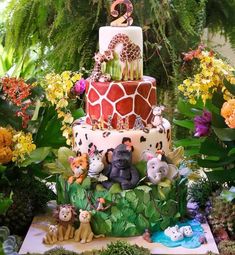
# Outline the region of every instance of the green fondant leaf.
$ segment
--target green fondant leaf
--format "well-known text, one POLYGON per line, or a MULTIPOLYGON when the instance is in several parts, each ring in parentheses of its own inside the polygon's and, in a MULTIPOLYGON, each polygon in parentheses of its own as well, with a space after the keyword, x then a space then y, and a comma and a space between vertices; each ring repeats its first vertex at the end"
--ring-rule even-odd
POLYGON ((143 186, 139 186, 135 189, 142 190, 146 193, 149 193, 152 189, 152 188, 146 185, 141 185, 143 186))
POLYGON ((141 214, 140 213, 137 217, 137 221, 136 222, 138 230, 142 231, 143 232, 145 228, 149 228, 150 224, 149 226, 149 221, 141 214))
POLYGON ((84 189, 89 189, 91 185, 91 179, 88 175, 83 181, 81 185, 84 189))
POLYGON ((141 180, 142 178, 146 177, 147 162, 142 160, 135 164, 135 166, 138 171, 140 175, 141 180))
POLYGON ((164 230, 170 225, 170 221, 171 222, 169 217, 164 217, 164 218, 160 225, 161 229, 164 230))
POLYGON ((112 206, 111 211, 111 216, 114 220, 115 221, 116 221, 122 218, 122 214, 120 210, 119 210, 117 206, 112 206))
POLYGON ((109 192, 113 194, 118 193, 120 193, 122 190, 119 183, 114 183, 110 189, 109 192))

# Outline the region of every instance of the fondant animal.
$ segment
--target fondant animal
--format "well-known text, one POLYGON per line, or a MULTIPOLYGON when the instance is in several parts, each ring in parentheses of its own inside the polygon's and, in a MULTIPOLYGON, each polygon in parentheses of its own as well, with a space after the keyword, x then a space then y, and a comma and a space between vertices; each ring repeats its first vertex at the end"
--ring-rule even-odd
POLYGON ((165 178, 167 177, 169 171, 169 167, 167 163, 163 161, 156 157, 154 157, 148 161, 147 164, 147 176, 149 179, 153 184, 157 184, 165 178))
POLYGON ((179 229, 179 230, 185 237, 189 237, 193 236, 193 231, 191 227, 192 226, 184 226, 179 229))
POLYGON ((152 125, 157 128, 158 131, 162 133, 163 131, 165 134, 165 129, 163 125, 163 120, 162 113, 165 109, 165 107, 163 106, 153 106, 152 108, 152 112, 153 116, 151 122, 152 125))
POLYGON ((142 236, 144 240, 150 243, 152 242, 150 230, 149 229, 145 229, 145 231, 143 235, 142 236))
POLYGON ((157 155, 153 153, 149 150, 145 150, 142 154, 142 159, 146 161, 147 161, 147 176, 151 183, 156 184, 157 184, 166 179, 172 180, 178 176, 178 169, 175 165, 171 164, 169 164, 164 160, 167 158, 162 151, 157 154, 157 155))
POLYGON ((164 234, 169 237, 172 241, 179 241, 183 239, 184 238, 183 234, 179 231, 179 229, 178 225, 173 226, 175 227, 167 227, 169 228, 165 229, 164 234))
POLYGON ((57 206, 57 208, 54 212, 54 217, 56 218, 58 225, 57 223, 58 233, 58 240, 61 241, 68 240, 74 237, 74 229, 73 224, 75 220, 75 218, 77 214, 75 210, 74 206, 67 204, 63 205, 61 205, 57 206))
POLYGON ((104 54, 99 53, 95 53, 94 60, 95 58, 95 64, 92 72, 89 78, 91 82, 92 81, 95 82, 99 81, 102 82, 106 82, 111 80, 111 76, 108 74, 102 74, 102 63, 109 61, 113 59, 113 51, 109 50, 108 50, 104 52, 104 54))
POLYGON ((108 177, 108 181, 102 182, 102 185, 107 188, 109 188, 115 183, 119 183, 122 189, 125 190, 134 188, 137 184, 140 178, 138 172, 132 164, 132 154, 131 147, 126 145, 127 144, 120 144, 113 150, 112 155, 111 162, 103 171, 104 175, 108 177))
POLYGON ((96 152, 90 156, 89 159, 89 165, 88 176, 95 179, 100 182, 106 181, 108 178, 101 173, 103 171, 104 167, 104 163, 102 161, 102 155, 97 152, 96 152))
POLYGON ((120 61, 124 63, 126 62, 130 62, 129 63, 135 60, 141 59, 141 51, 139 46, 132 42, 128 36, 128 35, 120 33, 119 33, 113 37, 108 46, 108 48, 109 50, 114 51, 116 47, 118 44, 122 44, 122 49, 120 53, 120 61))
POLYGON ((74 175, 69 177, 68 181, 70 184, 74 182, 74 181, 79 184, 81 184, 86 177, 88 172, 89 164, 88 154, 84 153, 80 156, 76 157, 69 157, 69 160, 71 168, 74 174, 74 175))
POLYGON ((43 239, 43 243, 48 244, 52 244, 56 243, 58 239, 57 240, 58 232, 58 226, 56 225, 49 225, 48 229, 48 233, 46 235, 43 239))
POLYGON ((95 238, 104 237, 104 235, 95 235, 92 230, 91 227, 90 223, 91 219, 91 213, 88 211, 84 210, 80 210, 79 218, 80 224, 79 228, 75 231, 74 240, 77 242, 84 243, 88 243, 92 241, 94 237, 95 238))

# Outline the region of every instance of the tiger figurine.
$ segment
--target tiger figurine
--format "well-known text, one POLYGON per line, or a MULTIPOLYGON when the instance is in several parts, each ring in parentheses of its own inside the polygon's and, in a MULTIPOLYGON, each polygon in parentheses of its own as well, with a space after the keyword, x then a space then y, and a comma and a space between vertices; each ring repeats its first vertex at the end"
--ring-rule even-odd
POLYGON ((81 184, 86 177, 88 173, 89 165, 89 163, 88 154, 84 153, 80 156, 76 157, 69 157, 69 161, 71 168, 74 174, 72 174, 74 175, 69 177, 68 181, 71 185, 75 180, 76 183, 81 184))

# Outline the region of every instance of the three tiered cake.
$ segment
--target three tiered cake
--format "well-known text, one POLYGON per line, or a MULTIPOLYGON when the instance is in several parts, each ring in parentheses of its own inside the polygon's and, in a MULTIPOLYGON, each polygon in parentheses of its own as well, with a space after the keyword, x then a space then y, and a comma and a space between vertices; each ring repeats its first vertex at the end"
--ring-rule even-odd
MULTIPOLYGON (((186 214, 186 181, 179 176, 177 165, 180 152, 175 153, 170 151, 171 145, 171 124, 161 116, 165 108, 156 104, 156 80, 151 77, 143 76, 143 36, 141 27, 129 26, 132 22, 131 13, 133 8, 130 1, 121 1, 126 4, 127 14, 112 22, 111 26, 101 27, 99 33, 99 53, 95 53, 95 65, 90 77, 86 80, 86 116, 76 121, 73 126, 74 144, 73 148, 77 153, 79 159, 72 159, 71 164, 74 174, 68 181, 60 178, 57 184, 58 202, 67 202, 73 204, 77 209, 93 210, 93 216, 91 222, 92 228, 95 233, 104 234, 108 236, 131 236, 143 234, 146 228, 152 231, 163 230, 175 223, 186 214)), ((111 8, 111 15, 117 16, 116 6, 120 1, 114 1, 111 8)))

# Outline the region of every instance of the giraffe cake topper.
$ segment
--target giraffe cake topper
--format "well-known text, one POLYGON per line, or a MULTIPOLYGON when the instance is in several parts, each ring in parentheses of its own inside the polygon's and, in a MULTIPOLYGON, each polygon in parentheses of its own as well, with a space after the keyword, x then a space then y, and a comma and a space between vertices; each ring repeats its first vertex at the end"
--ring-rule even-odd
POLYGON ((131 26, 133 22, 133 18, 131 17, 133 10, 133 5, 131 1, 129 0, 114 0, 112 4, 111 5, 111 16, 116 17, 114 18, 118 18, 111 22, 111 26, 123 27, 130 26, 131 26), (124 4, 126 8, 126 12, 122 15, 119 18, 120 12, 116 10, 118 5, 122 5, 120 4, 124 4))

